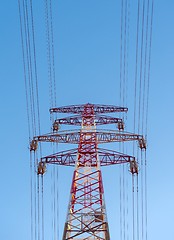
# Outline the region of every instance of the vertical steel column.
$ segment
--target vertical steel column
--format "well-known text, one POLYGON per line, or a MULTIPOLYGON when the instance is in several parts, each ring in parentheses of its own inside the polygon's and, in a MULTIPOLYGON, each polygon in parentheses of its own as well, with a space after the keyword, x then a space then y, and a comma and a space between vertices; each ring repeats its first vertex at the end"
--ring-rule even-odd
POLYGON ((104 201, 104 193, 99 159, 97 154, 93 154, 98 152, 98 146, 97 139, 95 131, 96 130, 94 106, 91 104, 87 104, 84 106, 84 110, 82 114, 82 123, 80 135, 80 140, 78 148, 78 152, 75 169, 73 177, 68 210, 67 218, 64 229, 63 240, 80 240, 84 239, 89 240, 110 240, 109 232, 104 201), (88 131, 88 134, 83 134, 88 131))

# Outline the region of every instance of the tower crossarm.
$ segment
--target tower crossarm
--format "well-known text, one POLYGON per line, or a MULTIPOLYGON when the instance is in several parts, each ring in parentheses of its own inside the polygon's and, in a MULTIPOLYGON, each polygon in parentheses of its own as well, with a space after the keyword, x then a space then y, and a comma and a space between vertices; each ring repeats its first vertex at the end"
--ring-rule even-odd
POLYGON ((129 108, 116 106, 110 105, 103 105, 93 104, 87 103, 89 104, 79 105, 75 105, 60 107, 56 108, 52 108, 50 109, 50 113, 71 113, 80 114, 84 113, 84 109, 89 106, 89 108, 93 108, 95 113, 104 113, 123 112, 127 112, 129 108))
POLYGON ((34 137, 33 141, 46 142, 52 142, 65 143, 78 144, 80 140, 83 142, 87 143, 91 143, 93 140, 95 135, 99 144, 103 143, 116 142, 136 141, 140 142, 139 143, 139 145, 141 149, 145 149, 146 147, 146 143, 144 137, 141 135, 126 132, 99 130, 95 131, 91 130, 92 131, 83 131, 83 134, 79 131, 74 131, 64 132, 64 131, 57 133, 51 133, 34 137))
MULTIPOLYGON (((100 163, 100 166, 105 166, 117 164, 129 163, 136 160, 135 159, 133 156, 128 155, 118 152, 99 148, 98 151, 98 155, 100 163)), ((41 162, 43 162, 47 164, 53 164, 67 166, 73 166, 74 168, 76 161, 77 157, 78 149, 73 149, 65 151, 64 151, 46 156, 41 158, 41 162)), ((80 154, 84 156, 85 159, 85 155, 91 156, 91 159, 96 159, 97 155, 96 151, 91 153, 89 152, 84 153, 80 154)), ((91 163, 92 168, 97 166, 96 161, 95 161, 91 163)), ((81 167, 83 166, 83 163, 81 162, 82 163, 78 165, 81 167)))
MULTIPOLYGON (((96 115, 95 118, 95 123, 96 125, 113 124, 123 124, 123 122, 121 118, 112 117, 103 115, 96 115)), ((56 118, 55 123, 59 124, 74 125, 81 126, 82 122, 82 118, 81 115, 75 115, 77 116, 72 116, 64 118, 57 119, 56 118)), ((89 118, 91 117, 90 115, 89 118)))

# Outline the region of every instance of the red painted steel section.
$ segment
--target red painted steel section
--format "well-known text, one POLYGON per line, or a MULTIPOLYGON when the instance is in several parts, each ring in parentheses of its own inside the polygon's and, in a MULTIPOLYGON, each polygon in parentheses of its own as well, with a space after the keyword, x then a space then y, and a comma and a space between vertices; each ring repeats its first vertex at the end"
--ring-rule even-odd
MULTIPOLYGON (((113 124, 124 124, 121 118, 118 118, 107 116, 96 115, 95 118, 95 123, 96 125, 113 124)), ((81 126, 82 122, 82 116, 80 115, 76 115, 78 116, 72 116, 64 118, 57 119, 56 118, 55 123, 60 124, 72 125, 81 126)))
POLYGON ((105 207, 103 203, 104 199, 103 194, 104 194, 101 171, 100 170, 100 165, 98 155, 98 146, 97 135, 95 131, 95 117, 94 106, 88 104, 84 106, 82 117, 82 127, 80 132, 78 149, 77 154, 76 170, 74 172, 72 184, 71 189, 71 197, 69 205, 69 212, 65 226, 63 239, 76 239, 76 236, 78 236, 82 239, 91 239, 90 236, 99 236, 94 239, 110 239, 105 207), (100 214, 100 219, 98 219, 96 214, 97 210, 100 214), (89 216, 91 216, 90 224, 91 226, 89 232, 89 216), (78 222, 79 222, 81 227, 79 227, 78 222), (86 130, 88 132, 86 135, 86 130))
MULTIPOLYGON (((74 149, 57 153, 41 158, 41 162, 45 162, 47 164, 54 164, 66 166, 75 166, 75 164, 77 157, 77 152, 81 157, 81 154, 85 154, 89 156, 90 153, 91 155, 91 165, 92 167, 96 166, 96 161, 95 161, 97 153, 99 158, 100 164, 100 166, 105 166, 117 164, 130 163, 131 161, 135 161, 135 158, 132 156, 121 153, 114 151, 98 148, 98 153, 95 152, 95 149, 91 149, 89 152, 85 152, 85 150, 80 152, 78 152, 78 149, 74 149)), ((79 164, 80 167, 84 166, 82 165, 84 164, 79 164)))
POLYGON ((89 104, 81 105, 74 105, 62 107, 56 108, 52 108, 50 109, 50 113, 66 113, 83 114, 87 105, 90 107, 91 105, 93 108, 95 113, 99 113, 101 114, 105 113, 122 112, 127 112, 128 110, 128 108, 116 106, 108 105, 101 105, 93 104, 87 103, 89 104))
POLYGON ((82 140, 80 139, 85 140, 86 144, 90 142, 90 136, 94 136, 97 138, 97 142, 100 143, 119 142, 134 141, 138 141, 141 149, 145 149, 145 141, 142 135, 134 134, 135 133, 122 132, 110 130, 98 130, 96 131, 88 131, 84 132, 82 136, 80 131, 74 131, 64 132, 64 131, 57 133, 52 133, 44 135, 34 137, 34 141, 46 142, 50 142, 65 143, 77 144, 82 140))

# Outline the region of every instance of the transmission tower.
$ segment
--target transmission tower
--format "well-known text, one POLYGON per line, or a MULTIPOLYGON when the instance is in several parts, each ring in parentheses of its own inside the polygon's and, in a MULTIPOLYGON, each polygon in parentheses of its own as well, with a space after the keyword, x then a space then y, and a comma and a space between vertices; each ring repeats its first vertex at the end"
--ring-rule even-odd
POLYGON ((38 142, 45 142, 68 143, 78 144, 77 148, 59 152, 48 156, 42 157, 38 165, 38 174, 42 175, 45 173, 47 164, 54 164, 68 166, 74 166, 75 168, 72 181, 68 211, 62 240, 110 240, 109 228, 107 218, 104 197, 104 192, 102 179, 101 166, 129 163, 130 165, 130 172, 133 174, 138 174, 138 166, 135 157, 119 152, 99 148, 99 144, 113 142, 138 141, 140 149, 146 149, 146 144, 142 135, 124 132, 124 124, 122 119, 106 115, 109 113, 128 112, 128 108, 122 107, 90 104, 88 103, 83 105, 75 105, 50 109, 51 114, 58 113, 75 114, 64 118, 56 119, 53 124, 53 132, 49 134, 39 136, 35 136, 31 142, 30 147, 30 151, 36 151, 38 142), (118 131, 104 130, 97 129, 97 125, 104 125, 106 124, 117 124, 118 128, 118 131), (60 131, 58 127, 62 124, 81 126, 80 130, 60 131))

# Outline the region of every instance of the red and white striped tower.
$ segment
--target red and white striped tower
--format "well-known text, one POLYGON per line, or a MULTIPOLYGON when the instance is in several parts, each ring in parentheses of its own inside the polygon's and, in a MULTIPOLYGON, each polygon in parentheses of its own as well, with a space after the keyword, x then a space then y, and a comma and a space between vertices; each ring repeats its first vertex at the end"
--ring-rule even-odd
POLYGON ((55 164, 67 166, 75 166, 70 194, 70 198, 67 216, 64 228, 63 240, 110 240, 109 230, 104 199, 104 193, 101 170, 100 167, 103 166, 115 164, 130 163, 130 170, 132 174, 138 173, 138 170, 135 158, 126 154, 99 148, 98 146, 100 143, 132 141, 137 140, 141 149, 147 148, 143 136, 131 133, 127 133, 122 130, 124 125, 121 118, 110 117, 106 115, 101 115, 104 113, 127 112, 128 108, 102 105, 96 105, 87 103, 89 104, 54 108, 49 111, 52 113, 70 113, 79 114, 72 116, 55 120, 53 127, 54 132, 49 134, 34 137, 30 146, 30 150, 36 150, 38 141, 50 142, 71 143, 78 144, 78 148, 60 152, 41 158, 38 167, 38 174, 44 174, 45 170, 46 164, 55 164), (95 125, 111 124, 113 123, 118 124, 119 131, 98 130, 95 125), (81 130, 71 131, 58 131, 59 127, 59 124, 65 124, 81 126, 81 130))
POLYGON ((84 110, 82 114, 82 121, 80 134, 80 138, 76 163, 71 189, 71 193, 67 217, 64 230, 64 234, 63 239, 110 239, 107 219, 106 214, 106 210, 104 200, 104 193, 102 180, 102 176, 100 168, 100 163, 98 155, 98 145, 96 133, 95 114, 94 110, 94 106, 88 104, 84 106, 84 110))

